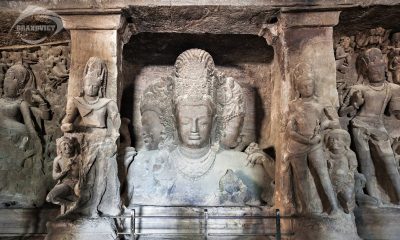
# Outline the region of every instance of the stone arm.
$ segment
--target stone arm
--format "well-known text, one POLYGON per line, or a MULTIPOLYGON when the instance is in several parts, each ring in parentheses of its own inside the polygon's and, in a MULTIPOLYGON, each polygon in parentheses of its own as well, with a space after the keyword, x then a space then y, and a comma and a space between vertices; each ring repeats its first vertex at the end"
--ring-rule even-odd
POLYGON ((74 103, 72 98, 71 97, 68 101, 66 109, 66 114, 63 120, 62 121, 61 130, 64 132, 69 132, 73 130, 74 128, 73 124, 76 119, 79 115, 78 109, 74 103))
POLYGON ((51 110, 48 103, 42 95, 37 90, 33 89, 26 89, 24 93, 24 98, 28 104, 31 112, 33 113, 35 117, 39 117, 44 120, 51 120, 52 114, 51 115, 51 110))
POLYGON ((63 71, 60 67, 61 66, 57 65, 56 66, 52 68, 51 73, 55 76, 59 78, 65 78, 69 76, 69 74, 64 72, 63 71))
POLYGON ((107 129, 109 134, 114 141, 116 141, 118 138, 120 134, 119 135, 119 130, 121 125, 121 121, 119 111, 116 102, 112 101, 110 101, 107 105, 107 129))
POLYGON ((326 129, 336 129, 340 128, 340 123, 338 115, 334 107, 330 106, 326 106, 323 110, 323 114, 321 118, 321 128, 320 130, 322 131, 326 129))
POLYGON ((67 173, 69 171, 62 171, 61 164, 60 166, 59 162, 61 159, 60 157, 56 157, 54 160, 53 165, 52 175, 53 179, 57 181, 62 179, 67 173))
POLYGON ((391 56, 389 57, 391 57, 388 65, 389 70, 393 71, 397 69, 395 68, 399 66, 395 66, 398 65, 398 61, 397 63, 395 62, 399 60, 395 58, 400 55, 400 49, 394 49, 390 54, 391 56))
POLYGON ((388 105, 389 105, 389 112, 390 114, 395 116, 399 121, 400 119, 400 88, 398 85, 394 85, 393 83, 392 91, 393 93, 388 105))
POLYGON ((351 173, 353 174, 353 173, 357 172, 358 163, 357 160, 356 156, 354 152, 350 150, 348 150, 347 155, 346 153, 348 160, 349 168, 351 173))
POLYGON ((312 144, 312 143, 309 138, 306 137, 300 134, 296 131, 295 122, 295 121, 293 118, 289 117, 290 118, 287 127, 288 127, 287 129, 289 137, 293 139, 298 142, 308 145, 312 144))
POLYGON ((29 134, 33 139, 38 140, 40 141, 34 125, 29 104, 25 101, 22 101, 20 106, 20 110, 24 121, 24 123, 27 128, 29 134))
POLYGON ((338 60, 346 58, 348 55, 343 48, 344 47, 338 46, 340 47, 337 47, 335 55, 336 60, 338 60))
POLYGON ((339 116, 349 116, 347 115, 353 116, 356 114, 358 109, 364 104, 364 100, 361 91, 356 89, 352 88, 347 94, 344 99, 342 106, 340 106, 339 111, 339 116))

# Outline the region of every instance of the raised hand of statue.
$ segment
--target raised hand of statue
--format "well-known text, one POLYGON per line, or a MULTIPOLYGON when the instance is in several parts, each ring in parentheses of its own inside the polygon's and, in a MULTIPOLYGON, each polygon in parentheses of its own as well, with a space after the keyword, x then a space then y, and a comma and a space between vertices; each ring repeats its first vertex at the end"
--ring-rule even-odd
POLYGON ((247 160, 247 165, 249 165, 253 167, 258 164, 262 165, 261 164, 265 161, 266 161, 266 157, 263 153, 259 152, 256 152, 249 155, 248 156, 246 160, 247 160))
POLYGON ((361 105, 363 105, 365 101, 362 95, 361 91, 357 90, 358 91, 355 91, 352 95, 350 99, 350 103, 355 109, 359 109, 361 105))
POLYGON ((245 153, 248 155, 246 159, 247 161, 247 165, 249 165, 253 167, 258 164, 261 165, 271 160, 266 153, 264 153, 262 149, 259 148, 258 144, 253 142, 246 148, 245 153))

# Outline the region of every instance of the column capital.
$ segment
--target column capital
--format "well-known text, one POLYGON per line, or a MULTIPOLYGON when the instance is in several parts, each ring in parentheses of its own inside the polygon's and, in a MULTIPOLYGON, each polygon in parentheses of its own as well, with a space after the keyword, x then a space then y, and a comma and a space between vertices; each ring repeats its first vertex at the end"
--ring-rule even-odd
POLYGON ((291 11, 282 11, 278 18, 278 22, 282 28, 309 28, 328 27, 332 27, 338 24, 339 20, 340 11, 313 11, 309 12, 291 11))
POLYGON ((71 10, 60 10, 56 11, 61 17, 63 23, 63 27, 68 30, 118 30, 122 28, 126 23, 125 17, 122 14, 121 9, 104 9, 98 10, 90 9, 75 9, 71 10))

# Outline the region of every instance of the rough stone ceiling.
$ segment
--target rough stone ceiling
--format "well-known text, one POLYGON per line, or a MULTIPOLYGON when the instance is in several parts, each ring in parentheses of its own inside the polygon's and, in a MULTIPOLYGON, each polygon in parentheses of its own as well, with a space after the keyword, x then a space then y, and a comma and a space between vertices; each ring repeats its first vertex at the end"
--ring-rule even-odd
POLYGON ((132 37, 129 43, 124 46, 124 59, 130 62, 141 64, 173 65, 176 58, 181 52, 191 48, 201 48, 211 53, 217 65, 225 65, 243 63, 267 63, 273 59, 273 48, 267 44, 264 38, 253 35, 215 34, 188 34, 166 33, 141 33, 132 37))
POLYGON ((334 28, 335 35, 353 35, 357 31, 364 31, 364 30, 378 27, 382 27, 386 29, 392 29, 396 31, 400 31, 400 4, 395 6, 377 6, 365 8, 358 7, 356 8, 350 8, 342 11, 340 15, 339 24, 336 26, 334 28))

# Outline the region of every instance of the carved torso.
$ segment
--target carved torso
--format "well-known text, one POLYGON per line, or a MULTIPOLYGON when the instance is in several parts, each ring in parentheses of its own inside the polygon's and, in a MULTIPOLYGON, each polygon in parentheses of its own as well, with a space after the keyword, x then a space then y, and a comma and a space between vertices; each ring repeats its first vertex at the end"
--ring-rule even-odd
POLYGON ((303 101, 299 99, 292 102, 292 104, 290 107, 291 111, 291 115, 290 117, 293 122, 296 132, 304 136, 308 137, 312 137, 315 133, 315 132, 322 120, 323 108, 320 104, 314 101, 303 101))
POLYGON ((266 174, 261 165, 257 165, 253 167, 246 165, 246 154, 234 151, 221 151, 216 154, 215 160, 205 171, 198 175, 196 174, 191 177, 186 173, 191 172, 197 173, 198 168, 191 171, 186 170, 184 174, 175 166, 181 162, 168 156, 175 156, 174 154, 170 155, 166 150, 159 151, 146 151, 138 154, 129 169, 128 178, 133 183, 130 204, 149 205, 206 205, 210 206, 223 205, 243 205, 243 202, 231 203, 221 202, 221 194, 220 187, 222 183, 221 179, 226 175, 229 168, 240 179, 237 188, 238 191, 246 189, 244 194, 248 194, 247 203, 260 204, 261 198, 261 194, 267 185, 268 180, 266 174))
POLYGON ((107 118, 107 105, 111 100, 112 99, 103 98, 99 98, 98 102, 95 103, 91 105, 86 102, 83 97, 78 97, 74 98, 74 103, 78 110, 81 117, 81 119, 79 123, 79 126, 83 127, 92 128, 106 128, 107 126, 106 120, 107 118))
POLYGON ((358 85, 354 86, 354 90, 360 90, 364 99, 364 103, 361 107, 357 115, 363 117, 377 117, 381 116, 384 112, 387 105, 391 97, 391 93, 392 89, 391 89, 390 85, 385 83, 382 87, 373 87, 369 85, 358 85))

